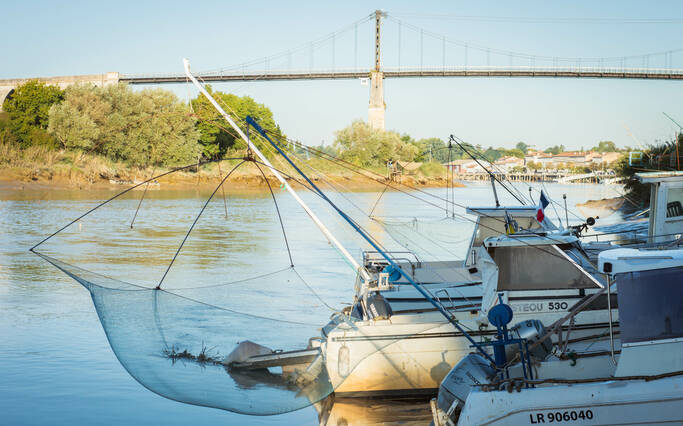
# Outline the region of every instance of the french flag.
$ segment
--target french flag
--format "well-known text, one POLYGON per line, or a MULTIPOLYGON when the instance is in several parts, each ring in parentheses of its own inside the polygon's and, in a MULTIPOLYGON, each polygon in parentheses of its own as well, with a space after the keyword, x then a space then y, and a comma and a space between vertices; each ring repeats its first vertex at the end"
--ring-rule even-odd
POLYGON ((539 223, 541 223, 545 220, 544 209, 549 205, 549 201, 546 197, 543 191, 542 190, 540 195, 539 202, 539 203, 536 214, 536 218, 539 223))

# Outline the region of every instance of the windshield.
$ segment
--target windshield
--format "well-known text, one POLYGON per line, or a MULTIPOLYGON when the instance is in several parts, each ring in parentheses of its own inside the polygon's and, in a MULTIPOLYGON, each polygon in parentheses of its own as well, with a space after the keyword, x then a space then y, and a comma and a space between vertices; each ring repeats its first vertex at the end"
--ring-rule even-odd
POLYGON ((498 283, 498 290, 536 290, 598 288, 602 283, 582 268, 582 264, 590 265, 588 261, 577 248, 566 253, 556 245, 538 245, 536 246, 499 247, 491 248, 491 256, 499 268, 498 283))

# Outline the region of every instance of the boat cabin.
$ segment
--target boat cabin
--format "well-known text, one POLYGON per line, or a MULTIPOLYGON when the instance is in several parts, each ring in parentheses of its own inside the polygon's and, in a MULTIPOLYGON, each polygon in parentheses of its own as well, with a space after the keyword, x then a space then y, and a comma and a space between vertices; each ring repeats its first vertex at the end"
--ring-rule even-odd
POLYGON ((657 243, 675 240, 683 234, 683 171, 669 171, 665 172, 637 173, 636 178, 642 183, 651 185, 648 242, 657 243))
POLYGON ((537 206, 524 206, 504 207, 468 207, 465 213, 476 216, 476 221, 474 230, 469 247, 467 265, 473 265, 477 262, 476 253, 484 241, 488 238, 506 234, 506 219, 508 217, 515 221, 519 231, 532 231, 536 233, 544 233, 558 229, 548 220, 544 221, 543 225, 536 220, 537 206))
POLYGON ((679 249, 669 250, 621 248, 604 252, 599 255, 599 270, 608 274, 619 287, 618 293, 621 346, 621 352, 615 376, 654 375, 683 370, 683 288, 683 250, 679 249))
POLYGON ((489 308, 498 303, 498 295, 502 295, 504 303, 509 304, 515 312, 535 312, 566 311, 587 294, 587 290, 596 290, 604 287, 604 280, 591 264, 586 255, 581 249, 576 236, 555 234, 549 236, 530 233, 522 233, 487 238, 478 252, 483 287, 482 314, 486 315, 489 308))

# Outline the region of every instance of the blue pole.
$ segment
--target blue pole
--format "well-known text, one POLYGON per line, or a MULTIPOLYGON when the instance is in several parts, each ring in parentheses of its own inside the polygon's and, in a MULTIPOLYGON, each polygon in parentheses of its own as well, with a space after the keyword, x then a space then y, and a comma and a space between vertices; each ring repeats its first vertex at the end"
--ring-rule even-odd
POLYGON ((416 282, 391 259, 389 255, 382 250, 363 229, 362 229, 347 215, 332 202, 315 183, 310 180, 307 176, 282 150, 277 144, 273 142, 266 132, 251 116, 247 116, 245 120, 250 125, 264 137, 308 183, 334 210, 380 254, 386 259, 392 269, 397 271, 430 303, 453 325, 469 340, 471 344, 475 347, 491 362, 495 364, 494 361, 459 324, 455 318, 449 313, 438 303, 416 282))

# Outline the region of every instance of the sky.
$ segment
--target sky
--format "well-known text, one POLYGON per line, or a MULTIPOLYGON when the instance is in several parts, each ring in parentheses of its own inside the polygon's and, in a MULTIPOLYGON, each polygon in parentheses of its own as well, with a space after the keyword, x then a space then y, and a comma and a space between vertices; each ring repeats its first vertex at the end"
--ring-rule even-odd
MULTIPOLYGON (((683 49, 683 1, 466 2, 462 1, 315 1, 285 2, 171 1, 63 2, 23 0, 3 2, 3 36, 0 40, 0 79, 118 72, 126 74, 182 72, 182 58, 188 57, 195 71, 225 68, 301 47, 299 51, 268 62, 270 69, 348 68, 372 66, 374 21, 352 25, 380 8, 388 14, 383 22, 382 64, 387 67, 401 67, 439 67, 445 64, 455 66, 519 66, 532 65, 531 59, 512 58, 497 51, 511 51, 537 56, 533 65, 551 66, 556 63, 539 57, 586 58, 611 58, 683 49), (322 43, 309 44, 334 32, 335 36, 322 43)), ((683 81, 513 78, 385 79, 386 128, 418 138, 457 136, 475 145, 513 147, 519 140, 540 149, 561 144, 570 149, 589 148, 609 139, 621 146, 637 147, 672 137, 677 128, 661 112, 666 112, 683 124, 683 81)), ((307 144, 332 143, 335 132, 358 119, 367 120, 369 89, 358 80, 321 81, 298 81, 214 83, 214 89, 250 96, 269 107, 286 134, 307 144)), ((626 66, 674 67, 683 70, 683 50, 670 54, 627 60, 626 66)), ((196 89, 185 84, 160 86, 174 91, 183 100, 197 95, 196 89)), ((601 62, 605 65, 619 66, 619 62, 601 62)))

